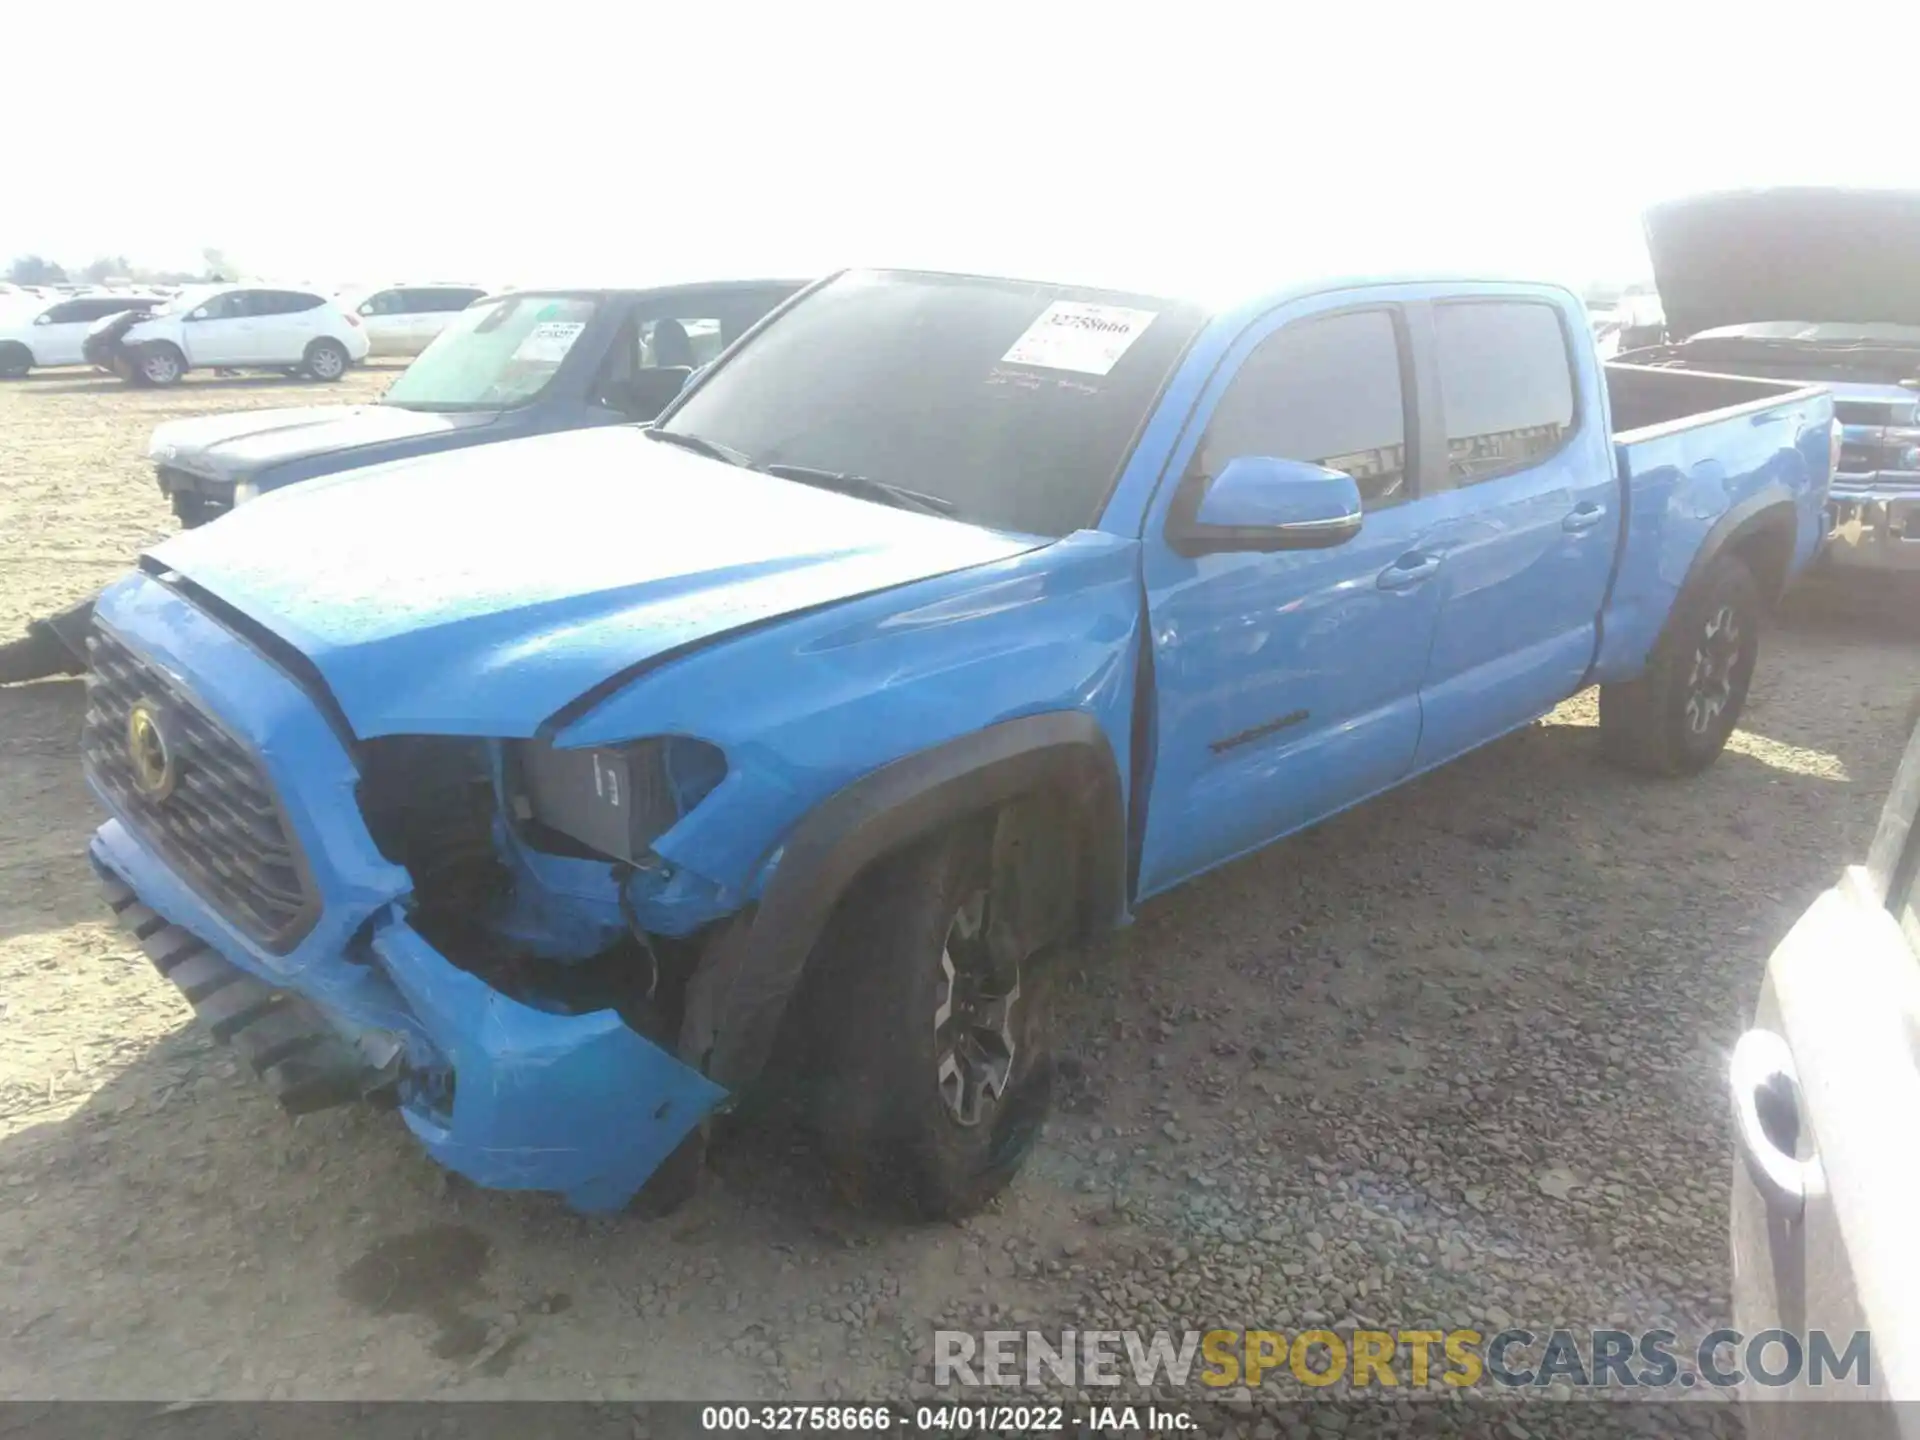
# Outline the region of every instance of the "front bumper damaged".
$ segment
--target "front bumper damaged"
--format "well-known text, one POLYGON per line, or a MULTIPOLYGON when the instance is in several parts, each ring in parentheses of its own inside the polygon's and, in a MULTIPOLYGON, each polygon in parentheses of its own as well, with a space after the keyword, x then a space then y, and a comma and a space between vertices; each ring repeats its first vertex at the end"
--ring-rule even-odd
POLYGON ((320 902, 320 920, 292 949, 276 954, 240 933, 142 834, 138 816, 118 813, 96 832, 89 850, 115 916, 218 1038, 234 1047, 292 1112, 366 1099, 394 1105, 425 1150, 439 1163, 483 1187, 557 1192, 583 1213, 621 1209, 728 1093, 607 1009, 565 1014, 503 993, 444 954, 407 922, 405 873, 384 858, 350 803, 355 768, 346 747, 284 671, 165 586, 138 576, 102 596, 102 621, 170 677, 193 676, 193 700, 254 751, 300 841, 320 902))

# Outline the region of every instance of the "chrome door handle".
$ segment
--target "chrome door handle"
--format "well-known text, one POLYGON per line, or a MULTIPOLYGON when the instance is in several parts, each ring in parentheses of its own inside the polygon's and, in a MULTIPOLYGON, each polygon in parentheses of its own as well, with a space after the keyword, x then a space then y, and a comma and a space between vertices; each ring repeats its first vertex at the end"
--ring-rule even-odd
POLYGON ((1580 532, 1591 528, 1599 523, 1606 515, 1606 507, 1595 504, 1582 504, 1564 518, 1562 529, 1569 532, 1580 532))
POLYGON ((1441 557, 1414 552, 1404 556, 1394 564, 1381 572, 1377 580, 1378 587, 1387 590, 1398 590, 1412 587, 1431 577, 1440 568, 1441 557))
POLYGON ((1742 1034, 1732 1053, 1729 1075, 1736 1147, 1744 1169, 1772 1213, 1791 1224, 1802 1219, 1808 1198, 1816 1198, 1825 1191, 1824 1171, 1817 1156, 1802 1162, 1794 1153, 1805 1124, 1792 1053, 1785 1040, 1774 1032, 1757 1029, 1742 1034))

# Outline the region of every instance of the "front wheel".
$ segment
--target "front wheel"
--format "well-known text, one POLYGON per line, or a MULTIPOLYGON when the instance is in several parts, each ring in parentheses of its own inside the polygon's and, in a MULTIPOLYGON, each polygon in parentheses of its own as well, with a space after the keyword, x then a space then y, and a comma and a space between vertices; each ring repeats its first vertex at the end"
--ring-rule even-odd
POLYGON ((315 380, 329 382, 340 380, 350 364, 350 358, 345 348, 335 341, 328 339, 321 339, 313 342, 306 351, 304 369, 315 380))
POLYGON ((986 839, 963 831, 923 844, 877 865, 842 903, 816 957, 821 970, 809 977, 811 1036, 819 1078, 811 1093, 812 1120, 843 1187, 854 1199, 907 1210, 927 1219, 956 1218, 978 1210, 1008 1185, 1033 1148, 1050 1104, 1053 1071, 1047 1048, 1048 977, 995 926, 986 839))
POLYGON ((1642 675, 1635 680, 1600 687, 1600 732, 1604 754, 1624 767, 1655 775, 1679 776, 1697 773, 1713 762, 1725 747, 1741 715, 1757 661, 1763 607, 1761 591, 1750 569, 1734 555, 1716 557, 1679 597, 1673 615, 1642 675))
POLYGON ((181 379, 186 369, 184 358, 179 351, 169 344, 159 343, 146 348, 135 364, 135 372, 143 383, 159 387, 171 386, 181 379))

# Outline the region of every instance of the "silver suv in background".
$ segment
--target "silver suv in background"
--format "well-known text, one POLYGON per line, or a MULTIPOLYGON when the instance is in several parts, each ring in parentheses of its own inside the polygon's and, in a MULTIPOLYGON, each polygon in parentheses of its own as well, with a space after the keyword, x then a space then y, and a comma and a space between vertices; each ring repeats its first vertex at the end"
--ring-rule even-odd
POLYGON ((339 304, 362 321, 374 356, 416 356, 462 311, 491 292, 473 284, 437 282, 398 284, 375 290, 345 291, 337 297, 339 304))

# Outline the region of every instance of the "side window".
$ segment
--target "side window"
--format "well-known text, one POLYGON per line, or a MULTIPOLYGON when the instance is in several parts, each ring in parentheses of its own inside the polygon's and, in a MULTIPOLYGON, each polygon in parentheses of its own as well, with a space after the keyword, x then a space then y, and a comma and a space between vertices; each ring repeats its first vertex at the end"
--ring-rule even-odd
POLYGON ((44 315, 44 324, 65 324, 93 318, 86 301, 67 301, 50 308, 44 315))
POLYGON ((277 308, 273 313, 300 313, 315 309, 325 303, 322 296, 306 292, 283 292, 268 292, 273 295, 277 308))
POLYGON ((1200 472, 1213 477, 1233 458, 1256 456, 1312 462, 1350 474, 1357 480, 1366 510, 1376 511, 1411 499, 1406 442, 1408 430, 1401 341, 1391 313, 1371 309, 1290 323, 1267 338, 1247 357, 1215 411, 1196 459, 1200 472))
POLYGON ((197 316, 202 320, 222 320, 236 318, 246 313, 245 304, 247 292, 231 291, 214 296, 189 312, 187 318, 191 320, 197 316))
POLYGON ((402 306, 402 292, 389 290, 375 293, 361 302, 357 308, 359 314, 363 316, 382 316, 401 312, 402 306))
POLYGON ((643 321, 639 329, 639 368, 696 368, 711 361, 724 347, 721 321, 714 317, 664 317, 656 320, 643 321))
POLYGON ((1438 370, 1447 431, 1449 479, 1460 485, 1477 483, 1530 466, 1558 450, 1575 425, 1574 385, 1565 335, 1557 309, 1540 302, 1470 301, 1440 304, 1435 311, 1438 370))
POLYGON ((480 290, 457 288, 414 289, 404 292, 407 313, 444 313, 457 312, 484 295, 480 290))

